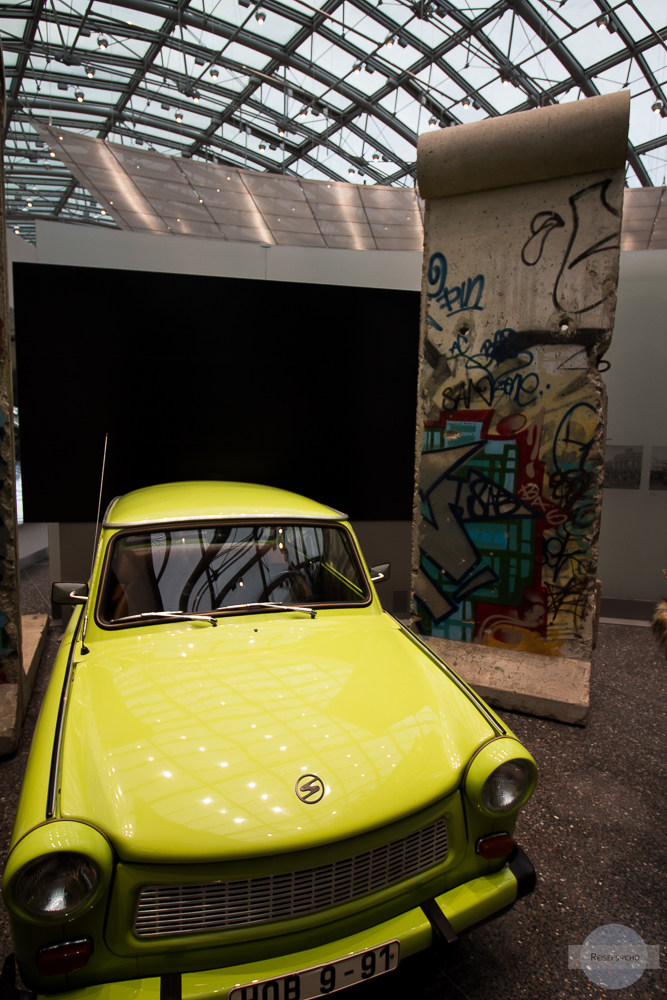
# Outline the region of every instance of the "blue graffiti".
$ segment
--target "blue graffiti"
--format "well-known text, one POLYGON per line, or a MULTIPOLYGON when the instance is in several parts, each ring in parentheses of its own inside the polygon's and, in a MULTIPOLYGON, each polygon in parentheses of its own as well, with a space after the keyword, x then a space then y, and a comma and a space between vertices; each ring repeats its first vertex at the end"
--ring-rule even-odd
MULTIPOLYGON (((459 284, 451 286, 447 286, 448 264, 445 255, 439 252, 431 254, 427 274, 428 284, 435 290, 428 292, 428 297, 436 302, 450 316, 468 310, 476 310, 480 311, 485 308, 481 303, 485 281, 483 274, 478 274, 474 277, 469 277, 459 284)), ((437 327, 437 323, 433 320, 433 324, 437 327)))
MULTIPOLYGON (((520 499, 516 492, 519 452, 513 441, 485 441, 479 438, 460 445, 424 452, 421 465, 422 532, 420 542, 421 587, 414 599, 431 629, 453 619, 460 625, 461 606, 467 601, 520 603, 524 589, 532 584, 535 522, 543 518, 542 513, 520 499)), ((481 434, 481 423, 475 427, 481 434)))
POLYGON ((450 358, 463 360, 468 377, 443 389, 442 410, 468 409, 474 401, 479 400, 486 406, 492 406, 502 397, 511 400, 522 408, 533 403, 539 398, 540 377, 535 371, 526 371, 533 363, 534 357, 532 352, 521 348, 516 330, 509 328, 496 331, 492 338, 485 340, 480 351, 472 354, 468 330, 464 328, 457 333, 449 353, 450 358))

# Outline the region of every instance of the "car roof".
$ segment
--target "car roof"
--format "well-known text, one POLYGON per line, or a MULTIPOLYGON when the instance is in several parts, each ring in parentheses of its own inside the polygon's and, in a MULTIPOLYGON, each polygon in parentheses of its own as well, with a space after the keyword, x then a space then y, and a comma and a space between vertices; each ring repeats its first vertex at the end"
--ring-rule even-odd
POLYGON ((278 488, 246 483, 214 481, 194 481, 162 484, 139 489, 117 498, 109 505, 104 520, 104 527, 116 527, 157 523, 224 519, 337 520, 346 519, 346 514, 294 493, 278 488))

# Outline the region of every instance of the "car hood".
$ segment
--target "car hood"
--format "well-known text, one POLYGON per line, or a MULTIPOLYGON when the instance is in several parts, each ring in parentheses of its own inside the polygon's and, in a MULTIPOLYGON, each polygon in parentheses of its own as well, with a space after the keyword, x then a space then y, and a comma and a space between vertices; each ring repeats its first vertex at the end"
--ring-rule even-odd
POLYGON ((110 839, 119 855, 126 860, 203 861, 303 849, 361 833, 417 811, 451 792, 459 783, 471 754, 494 733, 474 704, 389 616, 327 613, 312 619, 293 613, 221 619, 219 625, 168 623, 91 642, 89 653, 75 664, 62 749, 61 814, 91 822, 110 839), (296 782, 307 775, 318 775, 326 790, 320 802, 303 802, 296 795, 296 782))

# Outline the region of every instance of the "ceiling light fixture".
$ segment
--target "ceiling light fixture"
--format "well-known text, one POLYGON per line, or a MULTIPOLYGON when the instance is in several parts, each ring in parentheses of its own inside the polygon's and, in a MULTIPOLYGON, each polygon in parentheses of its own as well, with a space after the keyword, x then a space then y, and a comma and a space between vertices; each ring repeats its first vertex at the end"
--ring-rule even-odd
POLYGON ((468 109, 471 105, 471 100, 469 96, 465 96, 467 97, 464 97, 461 103, 463 108, 468 109))
POLYGON ((510 81, 510 74, 506 71, 501 71, 500 75, 500 79, 503 86, 507 86, 510 81))
POLYGON ((261 142, 258 147, 260 152, 264 152, 266 150, 266 146, 265 143, 261 142))
POLYGON ((665 117, 665 111, 663 102, 660 100, 656 100, 653 104, 651 110, 656 114, 665 117))
POLYGON ((88 66, 85 68, 86 76, 90 79, 94 78, 95 74, 95 70, 92 66, 88 66))
POLYGON ((183 115, 180 111, 175 114, 175 118, 176 122, 180 124, 183 120, 183 115))
POLYGON ((98 47, 102 50, 106 50, 108 47, 108 41, 104 36, 99 36, 97 41, 98 47))
POLYGON ((266 17, 266 13, 262 11, 258 11, 255 15, 256 21, 261 25, 265 23, 266 17))
POLYGON ((81 91, 76 91, 75 94, 76 101, 79 103, 82 103, 84 99, 84 93, 81 91))
POLYGON ((216 67, 210 69, 210 77, 216 81, 219 77, 219 71, 216 67))

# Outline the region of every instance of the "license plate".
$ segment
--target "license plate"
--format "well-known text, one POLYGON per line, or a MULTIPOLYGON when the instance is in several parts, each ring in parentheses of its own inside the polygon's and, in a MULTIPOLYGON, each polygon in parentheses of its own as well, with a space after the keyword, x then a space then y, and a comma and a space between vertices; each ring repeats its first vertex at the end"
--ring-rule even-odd
POLYGON ((280 977, 259 981, 236 987, 229 992, 228 1000, 313 1000, 347 987, 376 977, 397 968, 400 958, 399 941, 395 941, 345 957, 329 964, 309 968, 280 977))

